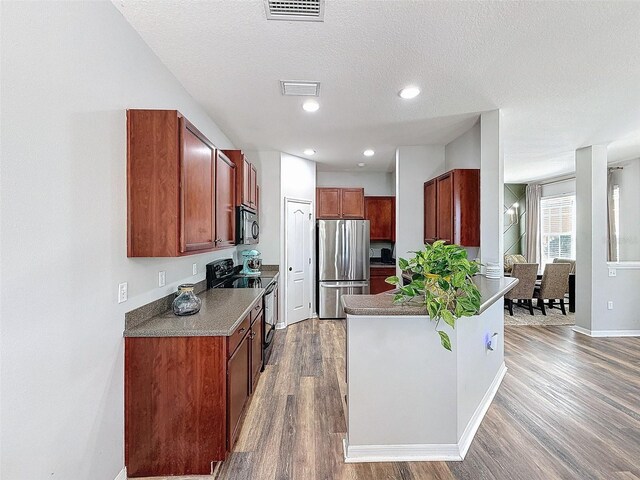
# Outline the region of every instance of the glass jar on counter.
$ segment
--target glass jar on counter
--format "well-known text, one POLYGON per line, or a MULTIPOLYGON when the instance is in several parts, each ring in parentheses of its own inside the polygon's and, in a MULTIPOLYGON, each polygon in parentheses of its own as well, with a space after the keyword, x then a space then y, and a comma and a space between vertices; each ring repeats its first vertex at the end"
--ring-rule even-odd
POLYGON ((178 286, 178 293, 172 304, 172 308, 175 315, 184 316, 195 314, 200 310, 202 302, 194 293, 194 284, 183 284, 178 286))

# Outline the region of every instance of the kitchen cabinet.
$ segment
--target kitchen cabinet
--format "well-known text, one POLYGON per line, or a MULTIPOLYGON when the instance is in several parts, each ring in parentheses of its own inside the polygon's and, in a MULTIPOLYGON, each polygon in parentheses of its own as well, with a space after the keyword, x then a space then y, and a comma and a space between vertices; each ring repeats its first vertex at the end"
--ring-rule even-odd
POLYGON ((251 351, 250 346, 251 340, 249 334, 246 332, 238 347, 229 359, 227 363, 228 413, 228 437, 227 446, 228 450, 232 449, 239 432, 239 428, 241 420, 250 392, 250 355, 251 351))
POLYGON ((317 219, 341 219, 341 188, 317 188, 316 196, 317 210, 317 219))
POLYGON ((236 214, 235 210, 236 184, 236 168, 234 163, 225 155, 221 151, 217 151, 216 164, 216 239, 215 241, 216 247, 225 247, 234 246, 236 242, 236 214))
POLYGON ((437 183, 436 179, 432 179, 424 184, 424 240, 425 244, 430 244, 437 240, 437 183))
POLYGON ((480 171, 476 169, 455 169, 424 183, 424 237, 425 243, 432 243, 437 240, 443 240, 448 243, 456 244, 467 247, 480 247, 480 171))
POLYGON ((396 275, 396 270, 395 266, 372 266, 370 268, 370 294, 377 294, 394 289, 396 287, 385 282, 386 278, 396 275))
POLYGON ((264 313, 261 304, 260 307, 259 312, 252 317, 252 323, 250 332, 251 350, 251 392, 254 393, 258 381, 263 364, 263 349, 264 327, 263 323, 264 313))
POLYGON ((223 152, 236 166, 236 206, 244 206, 257 212, 258 193, 257 170, 255 166, 249 162, 249 161, 241 150, 223 150, 223 152))
POLYGON ((216 189, 231 181, 228 176, 233 174, 227 171, 219 182, 216 178, 216 150, 214 145, 192 124, 176 110, 127 110, 127 256, 132 257, 172 257, 206 252, 214 249, 232 245, 228 238, 225 212, 221 221, 217 221, 216 189), (224 238, 225 242, 216 242, 217 238, 224 238), (219 224, 221 232, 216 231, 219 224))
POLYGON ((245 413, 257 384, 262 364, 263 300, 260 296, 250 308, 249 312, 229 336, 149 337, 125 337, 125 463, 130 477, 186 475, 209 475, 214 464, 225 460, 237 440, 245 413))
POLYGON ((395 242, 395 196, 364 196, 365 218, 370 221, 370 241, 388 241, 395 242))
POLYGON ((316 206, 318 219, 364 219, 364 188, 349 188, 319 187, 316 192, 316 206))

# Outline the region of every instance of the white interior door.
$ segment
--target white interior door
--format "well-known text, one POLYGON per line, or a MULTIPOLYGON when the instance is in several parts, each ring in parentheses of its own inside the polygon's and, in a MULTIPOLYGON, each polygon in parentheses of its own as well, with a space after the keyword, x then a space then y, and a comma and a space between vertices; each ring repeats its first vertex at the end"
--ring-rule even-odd
POLYGON ((312 286, 311 267, 312 250, 311 243, 311 204, 287 199, 286 204, 286 263, 285 267, 286 277, 286 289, 285 293, 286 303, 286 317, 287 325, 309 318, 311 314, 311 290, 312 286))

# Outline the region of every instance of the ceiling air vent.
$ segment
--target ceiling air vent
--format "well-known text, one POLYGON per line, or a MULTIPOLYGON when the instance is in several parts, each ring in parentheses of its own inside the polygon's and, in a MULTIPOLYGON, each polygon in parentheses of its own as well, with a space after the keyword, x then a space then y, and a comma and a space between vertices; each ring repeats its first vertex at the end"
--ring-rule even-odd
POLYGON ((281 90, 283 95, 288 96, 319 96, 320 83, 318 82, 285 81, 281 81, 281 90))
POLYGON ((266 15, 268 20, 310 21, 323 21, 324 13, 324 6, 325 0, 265 0, 266 15))

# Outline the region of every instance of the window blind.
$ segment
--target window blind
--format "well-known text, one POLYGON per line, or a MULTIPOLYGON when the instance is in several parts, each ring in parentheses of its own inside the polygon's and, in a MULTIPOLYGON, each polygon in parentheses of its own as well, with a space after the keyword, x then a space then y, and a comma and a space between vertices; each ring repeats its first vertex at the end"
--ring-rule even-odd
POLYGON ((561 196, 541 199, 541 245, 542 258, 543 264, 552 263, 554 258, 566 258, 575 259, 575 195, 561 196))

